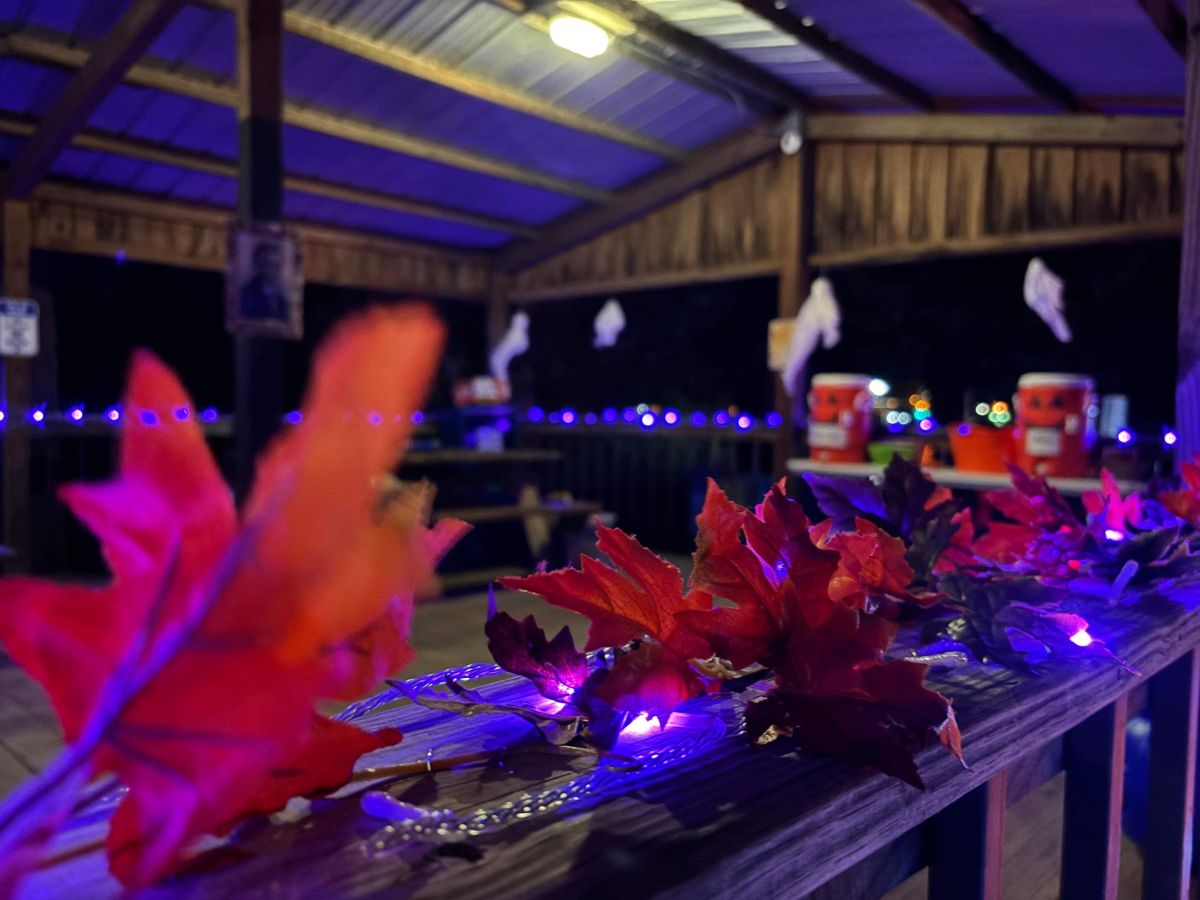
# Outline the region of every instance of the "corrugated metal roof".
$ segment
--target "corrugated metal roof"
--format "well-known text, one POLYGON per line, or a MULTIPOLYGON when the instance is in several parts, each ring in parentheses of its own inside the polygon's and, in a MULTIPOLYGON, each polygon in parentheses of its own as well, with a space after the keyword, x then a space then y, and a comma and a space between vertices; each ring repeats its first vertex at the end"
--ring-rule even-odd
MULTIPOLYGON (((553 45, 537 24, 487 0, 288 0, 288 9, 357 36, 673 146, 698 149, 756 121, 735 96, 715 94, 616 51, 588 61, 553 45)), ((602 189, 619 189, 667 164, 656 153, 419 79, 297 34, 288 34, 285 49, 285 90, 290 101, 602 189)), ((1079 95, 1122 96, 1150 111, 1165 111, 1161 96, 1182 96, 1184 65, 1133 0, 972 0, 972 8, 1079 95)), ((795 15, 811 17, 822 31, 939 98, 969 97, 978 107, 1009 111, 1045 110, 1045 102, 982 52, 906 0, 785 0, 795 15)), ((285 163, 291 172, 532 226, 543 225, 583 205, 574 197, 289 126, 284 131, 285 163)), ((637 0, 663 18, 822 99, 856 110, 896 109, 896 99, 814 52, 732 0, 637 0)), ((237 123, 233 109, 158 90, 122 85, 113 90, 88 118, 94 129, 232 160, 237 148, 237 123)), ((237 190, 231 178, 70 148, 53 168, 60 176, 184 199, 232 204, 237 190)), ((154 42, 149 55, 157 64, 230 82, 235 78, 235 27, 229 11, 198 4, 185 7, 154 42)), ((508 235, 485 228, 289 192, 288 214, 409 237, 484 247, 503 243, 508 235)), ((71 45, 102 38, 128 7, 130 0, 0 0, 0 31, 29 30, 71 45)), ((0 111, 33 119, 45 114, 68 81, 68 72, 15 59, 0 59, 0 111)), ((10 159, 21 141, 0 136, 0 155, 10 159)))

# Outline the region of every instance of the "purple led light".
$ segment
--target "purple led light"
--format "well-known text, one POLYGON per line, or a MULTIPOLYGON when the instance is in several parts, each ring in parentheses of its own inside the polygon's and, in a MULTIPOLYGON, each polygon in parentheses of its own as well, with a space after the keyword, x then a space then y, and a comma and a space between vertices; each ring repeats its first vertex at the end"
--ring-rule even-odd
POLYGON ((424 413, 420 411, 415 411, 410 415, 410 420, 413 425, 420 425, 424 423, 425 419, 424 413))
POLYGON ((643 428, 650 429, 654 427, 656 423, 656 417, 653 412, 644 412, 640 418, 640 423, 643 428))
POLYGON ((82 406, 71 407, 66 416, 73 422, 78 423, 82 421, 84 417, 84 411, 82 406))
POLYGON ((199 417, 202 422, 211 423, 218 421, 219 417, 218 411, 214 408, 207 408, 200 412, 199 417))
POLYGON ((548 417, 548 422, 551 424, 562 424, 562 414, 558 411, 552 411, 548 417))
POLYGON ((769 428, 775 429, 780 428, 783 424, 783 416, 778 412, 772 412, 767 414, 766 419, 766 423, 769 428))
POLYGON ((125 249, 119 249, 114 256, 114 261, 118 266, 122 265, 126 262, 127 256, 125 249))
POLYGON ((584 417, 585 424, 590 425, 594 425, 598 423, 598 418, 596 414, 592 412, 587 412, 584 417))
POLYGON ((932 430, 934 426, 934 421, 930 419, 922 419, 918 424, 919 429, 927 432, 932 430))
POLYGON ((728 425, 730 421, 730 417, 728 413, 722 410, 715 412, 712 418, 713 424, 719 427, 724 427, 728 425))
MULTIPOLYGON (((285 414, 284 418, 287 423, 293 425, 299 425, 303 420, 303 414, 298 410, 294 410, 285 414)), ((372 424, 378 424, 377 422, 372 424)))
POLYGON ((753 425, 753 421, 752 417, 746 414, 742 414, 737 417, 735 424, 737 429, 743 431, 749 430, 753 425))
POLYGON ((105 416, 107 420, 113 423, 117 423, 121 417, 121 413, 119 407, 114 406, 107 409, 105 413, 105 416))
POLYGON ((501 418, 496 421, 495 427, 498 432, 503 434, 511 431, 512 424, 510 419, 506 418, 501 418))
POLYGON ((674 426, 678 424, 680 420, 679 412, 673 409, 667 409, 663 415, 663 423, 669 426, 674 426))
POLYGON ((371 425, 376 426, 380 425, 383 420, 382 414, 378 412, 371 412, 368 416, 368 420, 371 425))
POLYGON ((562 423, 569 426, 575 424, 577 420, 577 414, 573 409, 567 408, 562 411, 561 416, 562 423))
POLYGON ((965 423, 961 423, 956 429, 958 434, 962 436, 966 436, 970 434, 971 430, 970 426, 965 423))
POLYGON ((189 409, 186 407, 180 407, 174 410, 175 418, 180 421, 186 421, 189 417, 189 409))
POLYGON ((534 423, 541 423, 545 418, 545 413, 542 408, 535 406, 529 408, 526 415, 529 422, 534 423))
POLYGON ((139 419, 144 425, 153 426, 158 423, 158 416, 153 411, 147 410, 142 410, 139 415, 139 419))
POLYGON ((1128 444, 1132 442, 1133 438, 1133 433, 1127 429, 1121 429, 1116 436, 1117 441, 1122 444, 1128 444))
POLYGON ((1166 430, 1163 436, 1163 444, 1169 447, 1176 444, 1178 439, 1176 433, 1170 430, 1166 430))
POLYGON ((619 418, 619 415, 616 409, 610 407, 604 409, 602 413, 602 418, 605 423, 612 424, 617 422, 619 418))
POLYGON ((6 419, 7 417, 5 411, 1 410, 0 411, 0 423, 3 423, 6 419))
POLYGON ((638 413, 633 407, 628 407, 623 410, 622 417, 625 422, 631 424, 638 421, 638 413))
POLYGON ((695 427, 703 427, 707 422, 707 418, 703 412, 692 412, 691 419, 691 424, 695 427))

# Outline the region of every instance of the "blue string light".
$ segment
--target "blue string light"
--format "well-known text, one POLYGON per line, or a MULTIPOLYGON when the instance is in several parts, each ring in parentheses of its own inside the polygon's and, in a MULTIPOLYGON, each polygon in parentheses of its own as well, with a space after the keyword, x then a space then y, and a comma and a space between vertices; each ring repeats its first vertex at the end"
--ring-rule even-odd
MULTIPOLYGON (((214 408, 209 407, 200 412, 199 417, 202 422, 208 423, 212 423, 217 421, 219 417, 218 411, 214 408)), ((113 421, 117 421, 114 418, 113 421)))
POLYGON ((783 424, 783 415, 777 411, 768 413, 766 417, 766 423, 769 428, 775 429, 780 428, 783 424))
POLYGON ((545 418, 545 413, 542 408, 535 406, 528 409, 527 414, 527 418, 530 423, 541 423, 545 418))
POLYGON ((84 408, 82 404, 69 408, 66 417, 73 423, 78 424, 82 422, 84 418, 84 408))
POLYGON ((287 413, 284 418, 287 423, 291 425, 299 425, 303 420, 303 416, 301 412, 297 410, 294 410, 287 413))
POLYGON ((602 413, 602 418, 605 423, 612 424, 617 422, 619 418, 618 411, 614 408, 609 407, 604 409, 602 413))
POLYGON ((590 425, 596 425, 598 421, 598 418, 596 414, 592 412, 587 412, 584 417, 585 424, 590 425))
POLYGON ((730 422, 730 415, 722 409, 713 414, 712 420, 713 424, 719 427, 726 427, 730 422))
POLYGON ((567 408, 561 411, 561 419, 563 424, 569 426, 575 424, 577 420, 577 414, 573 409, 567 408))
POLYGON ((677 425, 680 420, 680 416, 677 410, 671 409, 666 409, 663 414, 663 421, 665 425, 673 427, 677 425))
POLYGON ((707 423, 707 418, 704 413, 697 411, 692 413, 691 418, 691 423, 693 427, 704 427, 707 423))
POLYGON ((119 406, 112 406, 107 409, 104 414, 106 419, 110 422, 115 424, 118 423, 121 417, 121 411, 119 406))

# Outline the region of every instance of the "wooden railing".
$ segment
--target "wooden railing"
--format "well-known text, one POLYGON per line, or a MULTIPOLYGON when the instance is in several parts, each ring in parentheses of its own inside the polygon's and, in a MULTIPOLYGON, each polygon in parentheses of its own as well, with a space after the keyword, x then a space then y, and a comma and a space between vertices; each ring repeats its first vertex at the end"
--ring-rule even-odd
POLYGON ((734 499, 744 503, 754 503, 769 487, 777 432, 759 427, 745 432, 730 428, 658 427, 652 430, 623 425, 525 426, 517 437, 521 446, 558 450, 562 460, 546 467, 542 491, 568 490, 577 499, 596 501, 615 514, 620 528, 635 534, 647 545, 665 551, 690 552, 694 534, 694 520, 704 496, 705 478, 716 477, 734 499))

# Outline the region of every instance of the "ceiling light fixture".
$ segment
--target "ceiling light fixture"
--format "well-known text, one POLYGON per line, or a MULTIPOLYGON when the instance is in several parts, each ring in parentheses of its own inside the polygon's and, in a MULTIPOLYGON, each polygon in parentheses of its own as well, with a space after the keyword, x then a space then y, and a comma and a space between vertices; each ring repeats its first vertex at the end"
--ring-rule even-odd
POLYGON ((610 39, 609 33, 596 24, 581 18, 569 15, 556 15, 549 20, 549 34, 553 43, 567 50, 589 59, 599 56, 607 49, 610 39))

